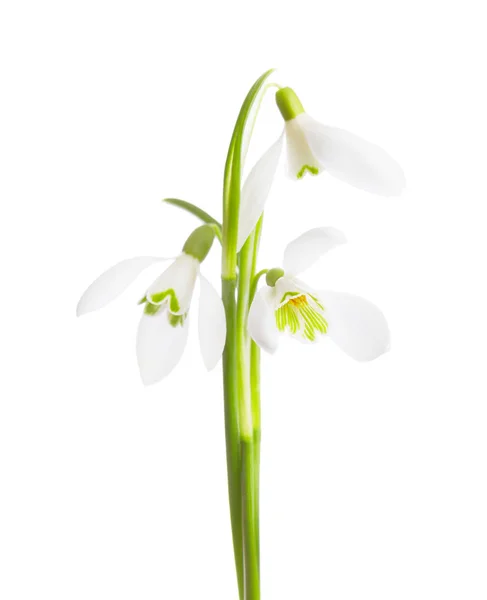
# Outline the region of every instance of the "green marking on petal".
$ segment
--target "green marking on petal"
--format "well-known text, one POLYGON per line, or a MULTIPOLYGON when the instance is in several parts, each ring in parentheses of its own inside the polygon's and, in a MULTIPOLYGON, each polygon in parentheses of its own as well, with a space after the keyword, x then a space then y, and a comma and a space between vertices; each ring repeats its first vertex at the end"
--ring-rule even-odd
POLYGON ((145 296, 139 300, 138 305, 139 305, 143 304, 147 302, 147 297, 145 296))
POLYGON ((318 309, 311 305, 308 301, 307 296, 297 292, 287 292, 284 296, 282 302, 287 297, 291 298, 284 304, 275 311, 276 325, 279 331, 283 332, 287 331, 292 334, 301 333, 302 337, 312 342, 315 341, 318 335, 326 334, 328 327, 328 323, 320 311, 323 310, 322 306, 314 297, 310 297, 316 305, 318 309))
POLYGON ((153 294, 150 297, 150 301, 155 304, 161 304, 165 299, 169 297, 169 308, 171 312, 177 312, 181 309, 174 289, 169 289, 164 291, 153 294))
POLYGON ((181 326, 183 325, 185 320, 186 320, 187 313, 183 315, 176 315, 169 313, 168 316, 169 324, 173 327, 181 326))
POLYGON ((161 308, 161 305, 157 305, 147 302, 144 307, 144 313, 147 315, 156 315, 161 308))
POLYGON ((281 299, 280 304, 281 304, 289 297, 294 297, 299 295, 303 293, 300 292, 286 292, 281 299))
POLYGON ((309 294, 310 297, 321 310, 324 310, 324 307, 316 296, 309 294))
POLYGON ((319 170, 317 167, 309 165, 304 165, 297 174, 297 179, 302 179, 306 172, 308 172, 312 175, 317 175, 319 174, 319 170))

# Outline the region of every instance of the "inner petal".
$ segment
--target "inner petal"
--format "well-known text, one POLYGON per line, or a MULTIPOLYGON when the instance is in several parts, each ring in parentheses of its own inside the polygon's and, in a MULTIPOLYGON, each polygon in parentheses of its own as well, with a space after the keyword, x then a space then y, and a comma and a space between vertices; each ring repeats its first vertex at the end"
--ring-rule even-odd
POLYGON ((304 341, 311 342, 317 341, 318 336, 326 334, 329 325, 323 315, 324 308, 317 298, 311 295, 303 294, 290 295, 289 300, 275 311, 276 326, 280 332, 287 332, 292 335, 300 338, 304 341))
POLYGON ((148 289, 145 297, 148 302, 157 305, 166 306, 171 313, 180 315, 186 313, 189 309, 194 288, 199 269, 199 261, 183 252, 166 271, 164 271, 154 283, 148 289))
POLYGON ((166 310, 170 304, 170 300, 168 296, 165 302, 158 304, 154 304, 150 302, 146 301, 144 307, 144 312, 146 315, 153 316, 157 315, 161 311, 166 311, 168 323, 173 327, 183 326, 186 319, 188 313, 180 314, 174 314, 170 310, 166 310))
POLYGON ((301 179, 307 173, 314 175, 318 175, 322 169, 319 162, 312 152, 305 135, 296 118, 286 123, 287 154, 289 174, 292 178, 301 179))
POLYGON ((176 293, 174 289, 170 288, 170 289, 155 293, 150 296, 150 302, 156 305, 168 305, 169 309, 172 313, 177 313, 180 309, 180 305, 176 293))

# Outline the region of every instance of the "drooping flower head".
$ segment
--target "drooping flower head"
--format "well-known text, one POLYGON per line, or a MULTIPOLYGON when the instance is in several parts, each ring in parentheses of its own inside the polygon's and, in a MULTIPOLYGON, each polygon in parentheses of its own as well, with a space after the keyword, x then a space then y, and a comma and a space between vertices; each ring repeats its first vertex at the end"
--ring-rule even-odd
POLYGON ((371 303, 359 297, 344 293, 315 290, 300 280, 296 276, 316 262, 322 254, 346 241, 344 234, 333 228, 316 228, 305 233, 288 244, 284 253, 283 268, 274 268, 268 271, 266 277, 266 285, 257 292, 250 309, 248 323, 249 334, 256 343, 265 350, 272 353, 277 349, 281 334, 286 334, 304 343, 315 343, 328 336, 344 351, 356 360, 362 361, 373 360, 389 349, 389 332, 387 323, 381 311, 371 303))
MULTIPOLYGON (((147 385, 158 382, 170 373, 178 363, 186 346, 189 322, 188 317, 196 281, 200 280, 199 317, 199 331, 200 347, 204 363, 209 371, 216 365, 223 351, 226 331, 224 310, 220 297, 208 280, 201 275, 200 266, 211 248, 216 233, 210 225, 203 225, 192 232, 184 245, 182 252, 148 289, 140 302, 144 307, 137 334, 136 350, 138 363, 143 383, 147 385)), ((122 261, 105 272, 89 286, 78 303, 77 312, 79 316, 103 307, 121 294, 143 270, 157 262, 172 259, 151 257, 139 257, 122 261)))
POLYGON ((306 175, 315 176, 325 172, 357 188, 383 196, 399 196, 406 185, 403 170, 391 156, 379 147, 343 129, 323 125, 306 113, 301 102, 295 92, 289 86, 276 91, 276 102, 285 123, 283 132, 276 142, 269 148, 251 170, 243 187, 241 200, 238 247, 240 248, 254 228, 264 208, 284 146, 286 146, 286 170, 291 179, 300 180, 306 175))

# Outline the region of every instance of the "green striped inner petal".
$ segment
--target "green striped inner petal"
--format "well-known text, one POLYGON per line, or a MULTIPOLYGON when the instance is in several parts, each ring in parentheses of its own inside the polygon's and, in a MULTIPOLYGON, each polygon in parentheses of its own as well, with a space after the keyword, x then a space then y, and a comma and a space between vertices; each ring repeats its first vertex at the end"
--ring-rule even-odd
POLYGON ((307 295, 303 294, 289 292, 285 295, 290 298, 286 303, 278 308, 275 312, 276 325, 279 331, 284 332, 287 330, 291 335, 299 334, 310 342, 315 341, 318 335, 326 334, 328 328, 328 324, 322 313, 324 309, 323 305, 315 297, 310 295, 311 303, 309 301, 307 295))
MULTIPOLYGON (((183 325, 187 317, 187 313, 179 315, 174 314, 167 310, 167 317, 169 324, 173 327, 177 327, 183 325)), ((158 304, 153 304, 147 301, 144 306, 144 312, 146 315, 153 316, 157 315, 161 310, 166 310, 165 306, 158 304)))
POLYGON ((177 315, 173 315, 175 314, 168 313, 168 318, 169 322, 172 327, 182 326, 186 320, 187 314, 177 315))
POLYGON ((169 308, 171 312, 178 312, 180 309, 180 305, 176 293, 174 289, 169 289, 164 291, 153 294, 150 297, 150 301, 154 304, 162 304, 164 300, 169 301, 169 308))

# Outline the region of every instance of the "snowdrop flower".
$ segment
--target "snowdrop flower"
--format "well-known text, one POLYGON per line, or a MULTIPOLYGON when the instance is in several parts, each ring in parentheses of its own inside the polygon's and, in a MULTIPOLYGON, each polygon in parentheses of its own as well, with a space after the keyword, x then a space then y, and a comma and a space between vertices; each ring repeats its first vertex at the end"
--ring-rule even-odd
POLYGON ((405 178, 401 167, 384 150, 345 130, 321 124, 306 113, 298 97, 291 88, 287 87, 276 91, 276 102, 285 122, 284 131, 277 141, 273 144, 253 167, 243 186, 241 200, 238 249, 242 246, 254 228, 264 208, 284 145, 286 145, 287 171, 291 178, 297 180, 302 179, 305 174, 318 175, 324 171, 337 178, 359 189, 384 196, 398 196, 405 186, 405 178))
POLYGON ((381 311, 371 303, 359 297, 348 294, 329 291, 315 291, 297 278, 296 275, 311 266, 325 252, 346 241, 344 235, 334 228, 317 228, 304 233, 289 244, 284 253, 283 268, 275 268, 268 271, 266 277, 267 285, 257 292, 250 309, 248 321, 249 334, 260 347, 272 354, 277 348, 280 335, 285 333, 304 343, 313 343, 329 336, 346 354, 359 361, 373 360, 389 349, 389 330, 385 319, 381 311))
MULTIPOLYGON (((186 346, 188 331, 188 315, 196 281, 200 279, 199 320, 199 332, 200 348, 205 366, 209 371, 216 365, 222 353, 226 335, 226 326, 224 310, 220 297, 212 285, 200 272, 200 263, 206 258, 214 239, 215 232, 211 226, 204 225, 194 230, 185 243, 182 252, 148 289, 140 303, 145 305, 138 329, 136 347, 138 363, 142 380, 145 385, 156 383, 169 374, 178 363, 186 346)), ((120 295, 136 278, 143 270, 157 262, 171 259, 151 257, 138 257, 122 261, 106 271, 91 284, 80 299, 77 310, 79 316, 103 307, 120 295)))

